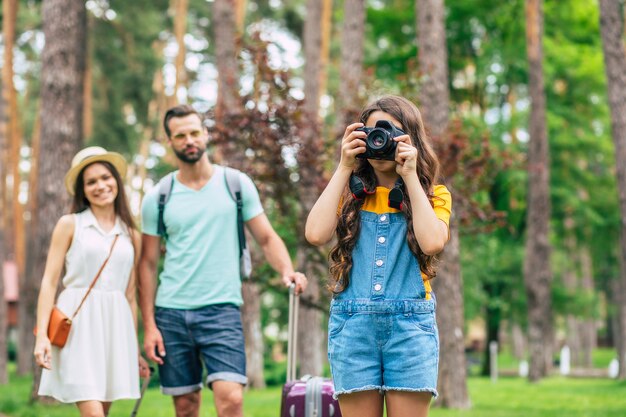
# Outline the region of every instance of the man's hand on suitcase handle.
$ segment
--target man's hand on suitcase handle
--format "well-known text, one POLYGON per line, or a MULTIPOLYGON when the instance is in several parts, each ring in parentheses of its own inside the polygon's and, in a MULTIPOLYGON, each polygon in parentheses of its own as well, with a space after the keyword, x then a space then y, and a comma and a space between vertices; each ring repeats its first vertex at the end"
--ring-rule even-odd
POLYGON ((295 292, 297 295, 303 293, 308 285, 308 281, 305 275, 299 272, 291 272, 291 273, 283 275, 282 279, 284 284, 288 287, 295 283, 295 292))

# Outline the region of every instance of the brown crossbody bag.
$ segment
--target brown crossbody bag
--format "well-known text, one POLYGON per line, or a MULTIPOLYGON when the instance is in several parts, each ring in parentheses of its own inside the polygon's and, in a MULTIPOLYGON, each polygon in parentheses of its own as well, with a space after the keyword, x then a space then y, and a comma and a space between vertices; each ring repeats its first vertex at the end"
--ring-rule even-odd
POLYGON ((119 235, 116 235, 111 246, 109 253, 96 275, 80 303, 71 317, 68 317, 60 310, 55 305, 51 312, 48 328, 48 337, 52 345, 62 348, 66 343, 71 328, 72 322, 99 278, 104 268, 112 255, 113 249, 118 239, 119 235))

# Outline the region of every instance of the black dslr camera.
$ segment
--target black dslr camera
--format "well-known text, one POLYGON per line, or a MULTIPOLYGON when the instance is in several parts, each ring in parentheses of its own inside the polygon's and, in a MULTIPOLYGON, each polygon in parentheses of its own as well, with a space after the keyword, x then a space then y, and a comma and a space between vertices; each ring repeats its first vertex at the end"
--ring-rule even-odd
POLYGON ((395 154, 397 143, 392 139, 405 134, 406 133, 397 128, 388 120, 378 120, 374 128, 368 127, 363 127, 355 129, 357 131, 361 131, 367 133, 366 142, 366 152, 357 155, 356 157, 359 158, 383 160, 395 160, 395 154))

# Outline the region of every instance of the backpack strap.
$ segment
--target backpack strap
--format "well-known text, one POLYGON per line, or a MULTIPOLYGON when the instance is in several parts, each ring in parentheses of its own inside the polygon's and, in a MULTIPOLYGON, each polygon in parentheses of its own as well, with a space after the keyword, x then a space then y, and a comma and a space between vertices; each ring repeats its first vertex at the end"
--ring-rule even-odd
POLYGON ((158 210, 158 220, 157 231, 158 235, 167 239, 167 234, 165 225, 164 220, 164 209, 166 204, 169 200, 173 186, 174 182, 174 173, 169 173, 159 181, 159 187, 158 210))
POLYGON ((239 250, 241 273, 242 278, 248 278, 251 273, 251 262, 249 249, 247 246, 246 238, 244 229, 243 210, 243 203, 241 187, 240 171, 229 167, 224 167, 226 186, 237 207, 237 225, 239 244, 239 250))

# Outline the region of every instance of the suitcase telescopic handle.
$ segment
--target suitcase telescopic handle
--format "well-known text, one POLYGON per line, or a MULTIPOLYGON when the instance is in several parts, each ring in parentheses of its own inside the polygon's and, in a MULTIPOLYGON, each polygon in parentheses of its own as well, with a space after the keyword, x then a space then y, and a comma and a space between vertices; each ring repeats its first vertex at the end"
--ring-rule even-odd
POLYGON ((287 382, 292 381, 296 379, 297 357, 297 337, 299 302, 299 297, 295 291, 295 283, 292 283, 289 287, 289 305, 288 328, 288 342, 287 365, 287 373, 286 378, 287 382))

